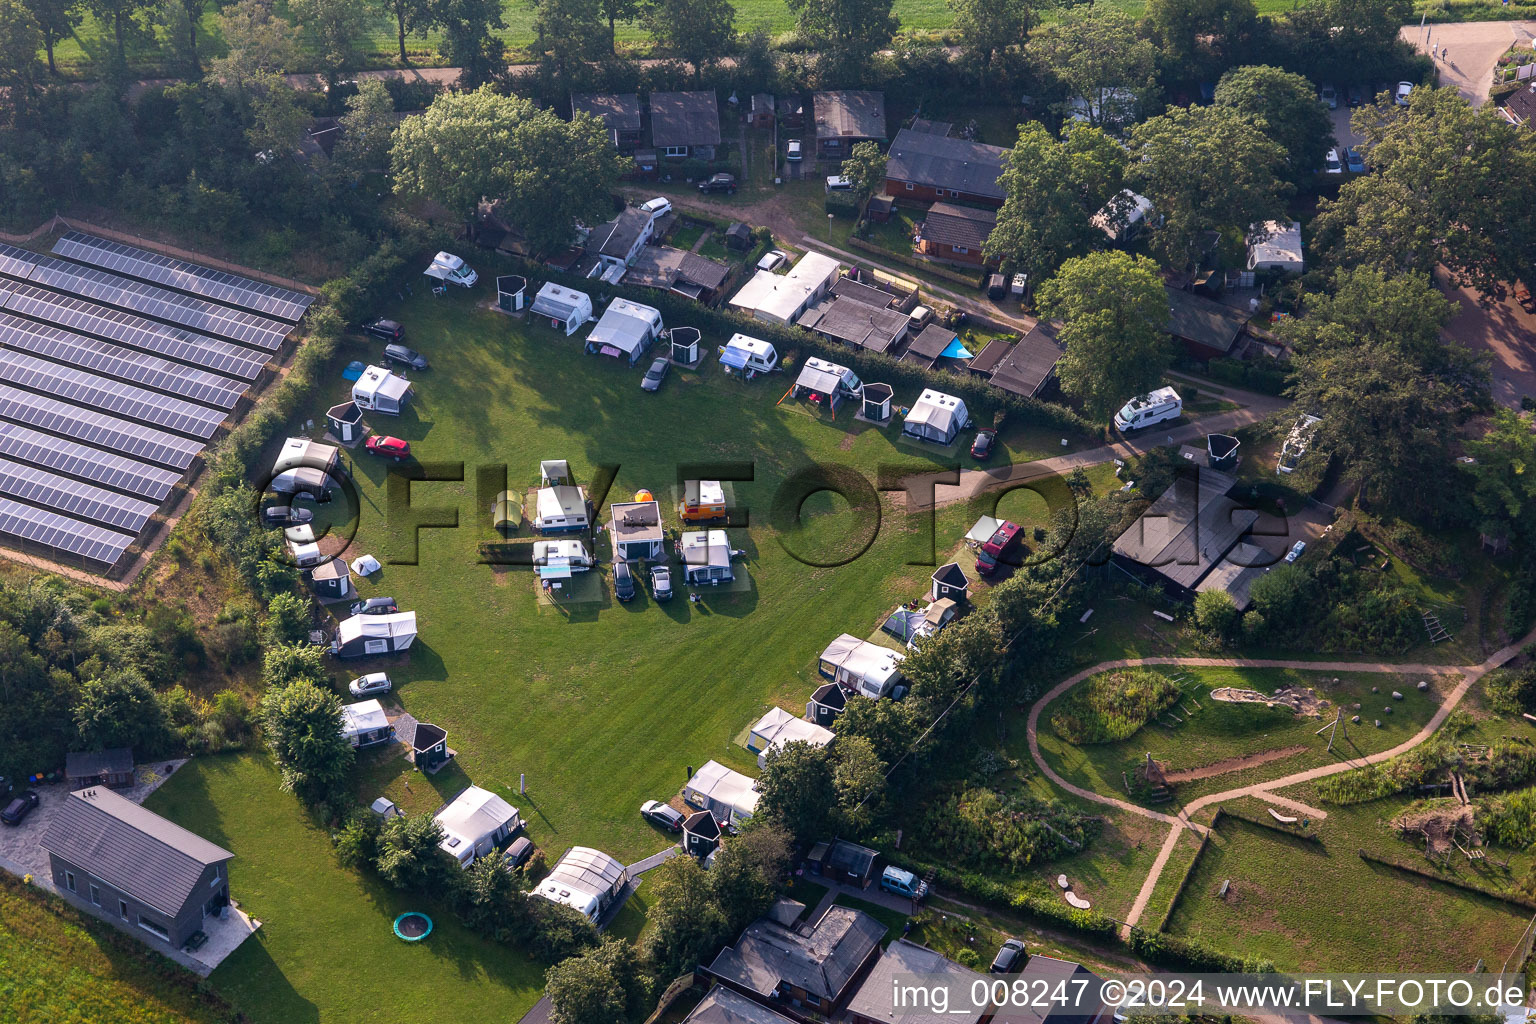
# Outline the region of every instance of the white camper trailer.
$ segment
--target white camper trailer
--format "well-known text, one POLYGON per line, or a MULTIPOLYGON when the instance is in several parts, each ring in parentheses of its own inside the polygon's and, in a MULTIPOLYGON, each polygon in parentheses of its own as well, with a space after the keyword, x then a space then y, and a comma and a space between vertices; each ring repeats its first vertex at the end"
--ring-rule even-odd
POLYGON ((353 386, 352 397, 358 408, 386 415, 400 416, 413 393, 411 382, 381 366, 369 365, 353 386))
POLYGON ((437 252, 430 266, 424 272, 426 276, 444 283, 466 288, 472 287, 478 280, 478 274, 458 256, 445 252, 437 252))
POLYGON ((487 856, 522 826, 519 812, 498 795, 472 784, 434 815, 444 837, 438 846, 464 869, 470 867, 477 858, 487 856))
POLYGON ((949 445, 969 423, 968 410, 963 400, 931 389, 925 389, 905 416, 902 428, 902 435, 942 445, 949 445))
POLYGON ((595 923, 629 882, 628 869, 624 864, 606 853, 591 848, 576 846, 567 852, 534 891, 534 895, 575 909, 595 923))

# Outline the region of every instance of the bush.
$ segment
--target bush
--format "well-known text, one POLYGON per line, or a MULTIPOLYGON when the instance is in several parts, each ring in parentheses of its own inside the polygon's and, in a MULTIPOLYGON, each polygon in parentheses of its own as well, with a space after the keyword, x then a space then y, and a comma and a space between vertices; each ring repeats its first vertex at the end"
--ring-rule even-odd
POLYGON ((1101 820, 1060 803, 1017 794, 1003 795, 984 787, 970 787, 943 799, 932 801, 923 816, 920 830, 923 846, 953 862, 979 867, 997 867, 1016 872, 1034 863, 1081 851, 1100 832, 1101 820))
POLYGON ((1194 614, 1196 625, 1200 630, 1226 640, 1232 638, 1237 632, 1241 615, 1230 595, 1223 591, 1205 591, 1197 594, 1194 604, 1194 614))
POLYGON ((1064 740, 1077 745, 1112 742, 1128 739, 1150 720, 1177 702, 1180 692, 1176 684, 1160 673, 1144 670, 1127 669, 1108 672, 1092 678, 1076 687, 1060 700, 1051 718, 1052 727, 1064 740))

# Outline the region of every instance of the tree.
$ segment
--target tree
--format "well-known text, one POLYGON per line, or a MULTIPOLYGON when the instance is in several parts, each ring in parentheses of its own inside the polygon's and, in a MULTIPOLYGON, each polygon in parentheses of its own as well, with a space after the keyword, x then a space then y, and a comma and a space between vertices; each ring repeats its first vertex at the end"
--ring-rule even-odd
MULTIPOLYGON (((44 34, 33 14, 18 0, 0 0, 0 85, 29 96, 35 93, 38 68, 37 54, 43 43, 44 34)), ((50 50, 50 69, 52 59, 50 50)))
POLYGON ((126 39, 128 35, 135 34, 141 30, 141 26, 136 23, 136 19, 145 12, 149 0, 88 0, 89 11, 102 21, 110 24, 114 35, 117 59, 120 66, 126 66, 126 39))
POLYGON ((883 187, 888 157, 881 153, 877 142, 865 141, 857 144, 852 148, 849 158, 841 164, 841 174, 851 182, 852 190, 861 205, 865 203, 883 187))
POLYGON ((1271 139, 1283 147, 1286 154, 1286 179, 1296 186, 1313 175, 1322 166, 1326 152, 1334 143, 1331 122, 1310 81, 1302 76, 1275 67, 1259 65, 1236 68, 1223 75, 1215 90, 1214 101, 1217 106, 1232 109, 1247 117, 1271 139))
POLYGON ((984 246, 986 256, 1008 267, 1029 273, 1036 282, 1053 273, 1065 259, 1086 254, 1103 238, 1101 230, 1091 222, 1094 215, 1119 194, 1125 166, 1124 149, 1100 128, 1078 123, 1067 124, 1059 141, 1038 121, 1020 125, 1018 142, 1004 155, 1004 169, 999 181, 1006 195, 995 226, 984 246))
POLYGON ((736 38, 734 5, 728 0, 646 0, 641 7, 643 24, 662 51, 689 62, 697 79, 701 77, 703 69, 713 64, 732 49, 736 38))
POLYGON ((550 82, 548 87, 562 94, 569 93, 572 84, 587 62, 597 60, 607 47, 608 40, 603 30, 599 0, 530 0, 534 10, 535 51, 540 57, 540 71, 550 82))
POLYGON ((1022 47, 1036 21, 1036 14, 1032 0, 947 0, 954 15, 953 28, 959 35, 964 51, 977 65, 981 82, 985 85, 998 57, 1015 47, 1022 47))
POLYGON ((386 822, 378 839, 375 866, 381 876, 397 888, 412 891, 423 891, 449 877, 450 859, 439 847, 444 837, 441 827, 431 813, 424 812, 416 815, 397 815, 386 822))
POLYGON ((411 66, 406 47, 406 38, 408 33, 420 29, 429 23, 431 17, 430 0, 378 0, 380 10, 394 19, 396 25, 398 53, 401 64, 406 67, 411 66))
POLYGON ((440 96, 422 116, 409 119, 397 129, 391 155, 397 193, 410 197, 432 199, 466 216, 473 215, 481 198, 501 200, 503 217, 519 227, 537 251, 568 243, 576 222, 597 223, 610 214, 609 193, 623 168, 623 160, 611 146, 600 121, 582 114, 568 122, 520 97, 505 97, 483 89, 475 92, 440 96))
POLYGON ((377 79, 368 79, 359 83, 357 93, 347 99, 347 111, 341 118, 342 134, 332 159, 354 173, 387 172, 395 130, 399 124, 393 100, 383 82, 377 79))
POLYGON ((215 76, 238 86, 266 74, 280 74, 295 63, 297 52, 297 33, 288 22, 274 14, 271 0, 240 0, 236 4, 224 9, 219 16, 220 32, 228 48, 227 54, 211 63, 215 76))
POLYGON ((307 681, 322 689, 327 686, 328 677, 324 649, 314 645, 303 643, 268 647, 264 657, 262 683, 268 689, 281 689, 296 681, 307 681))
POLYGON ((780 887, 790 870, 793 839, 787 829, 755 818, 738 835, 720 847, 707 876, 715 901, 723 915, 726 934, 734 934, 767 911, 776 898, 780 887))
POLYGON ((726 936, 725 919, 712 890, 710 877, 693 857, 679 856, 665 862, 647 876, 647 888, 650 894, 649 926, 645 934, 645 955, 659 977, 673 977, 702 960, 726 936))
POLYGON ((1201 631, 1224 641, 1232 638, 1236 632, 1241 616, 1231 596, 1221 589, 1197 593, 1194 606, 1195 622, 1201 631))
POLYGON ((1252 0, 1149 0, 1145 16, 1154 38, 1162 48, 1164 60, 1173 65, 1173 74, 1186 79, 1209 78, 1231 64, 1234 57, 1245 49, 1249 38, 1258 24, 1258 15, 1252 0))
POLYGON ((450 64, 461 68, 460 87, 464 89, 477 89, 506 71, 504 46, 491 32, 505 28, 500 0, 427 0, 427 10, 420 27, 438 27, 444 32, 443 51, 450 64))
POLYGON ((164 29, 176 56, 185 66, 188 80, 196 80, 201 74, 202 70, 198 47, 197 33, 199 22, 206 9, 205 0, 162 0, 151 13, 153 22, 164 29))
POLYGON ((307 601, 295 594, 278 594, 269 604, 268 611, 262 626, 263 638, 269 649, 281 645, 295 645, 306 639, 310 625, 310 608, 307 601))
POLYGON ((616 41, 616 22, 620 20, 630 20, 635 16, 639 8, 639 0, 600 0, 600 6, 603 16, 607 19, 610 52, 617 55, 616 41))
POLYGON ((82 685, 79 698, 73 710, 74 722, 81 746, 85 749, 133 747, 146 757, 164 749, 168 734, 162 708, 148 682, 138 672, 116 671, 99 678, 90 679, 82 685))
POLYGON ((1285 215, 1284 200, 1290 188, 1276 176, 1286 152, 1243 116, 1228 107, 1180 107, 1135 126, 1131 132, 1127 184, 1151 201, 1158 217, 1151 229, 1151 245, 1169 267, 1182 272, 1198 264, 1200 238, 1209 231, 1238 231, 1246 235, 1252 227, 1285 215))
POLYGON ((1313 351, 1336 338, 1340 329, 1352 339, 1393 348, 1417 365, 1433 368, 1445 367, 1447 360, 1466 350, 1461 346, 1450 346, 1441 340, 1441 331, 1455 314, 1457 307, 1440 293, 1427 273, 1390 274, 1372 265, 1337 270, 1330 280, 1331 292, 1306 292, 1304 296, 1305 316, 1288 318, 1281 331, 1299 351, 1313 351))
POLYGON ((520 873, 508 871, 496 856, 478 858, 470 869, 462 873, 463 884, 456 893, 462 922, 469 929, 497 941, 507 941, 513 937, 516 929, 518 912, 523 909, 524 895, 519 888, 520 873))
POLYGON ((893 13, 893 0, 787 0, 789 8, 795 15, 799 33, 821 49, 835 68, 850 69, 860 66, 879 50, 887 46, 899 27, 899 22, 893 13))
POLYGON ((1536 177, 1536 134, 1509 124, 1493 105, 1474 109, 1454 88, 1417 88, 1412 92, 1408 106, 1361 107, 1351 122, 1364 139, 1361 147, 1375 171, 1345 184, 1336 201, 1321 200, 1315 235, 1330 260, 1340 265, 1369 264, 1392 273, 1411 271, 1428 274, 1443 264, 1455 285, 1473 287, 1487 294, 1527 273, 1536 256, 1536 208, 1524 194, 1523 183, 1536 177))
POLYGON ((552 1024, 626 1024, 640 1007, 642 985, 639 964, 632 944, 617 940, 608 940, 597 947, 555 965, 548 970, 546 994, 551 1004, 549 1019, 552 1024))
POLYGON ((1410 21, 1413 9, 1412 0, 1304 0, 1287 18, 1287 31, 1295 37, 1293 48, 1301 70, 1310 77, 1318 78, 1347 69, 1347 74, 1359 81, 1378 79, 1401 66, 1398 38, 1399 28, 1410 21))
POLYGON ((1536 537, 1536 438, 1529 416, 1501 407, 1495 410, 1493 420, 1483 437, 1466 442, 1467 453, 1475 461, 1463 467, 1473 481, 1472 501, 1480 517, 1479 528, 1485 536, 1517 540, 1529 555, 1530 540, 1536 537))
POLYGON ((279 689, 268 690, 261 702, 263 721, 268 743, 281 770, 284 789, 294 793, 304 802, 312 805, 331 799, 342 790, 353 763, 355 753, 341 733, 341 704, 336 695, 306 680, 299 680, 279 689))
POLYGON ((326 78, 328 89, 334 91, 341 76, 359 65, 362 58, 359 45, 364 34, 371 26, 371 11, 366 5, 353 0, 289 0, 288 8, 299 28, 311 41, 319 68, 326 78))
POLYGON ((1167 335, 1168 301, 1154 261, 1113 250, 1068 260, 1038 293, 1041 307, 1050 317, 1064 321, 1059 337, 1066 349, 1057 371, 1064 392, 1081 401, 1091 416, 1104 420, 1129 398, 1154 389, 1172 361, 1172 348, 1167 335))
POLYGON ((755 815, 772 824, 781 825, 798 843, 808 843, 835 829, 837 794, 829 751, 802 741, 793 741, 769 752, 758 781, 759 799, 755 815))
POLYGON ((1131 16, 1105 5, 1094 4, 1084 8, 1066 8, 1056 23, 1031 42, 1031 49, 1044 73, 1060 82, 1071 98, 1068 113, 1095 126, 1117 129, 1133 121, 1138 92, 1151 87, 1157 54, 1151 42, 1141 37, 1131 16))
POLYGON ((867 737, 854 735, 839 739, 834 752, 834 780, 838 794, 838 805, 842 816, 856 832, 867 831, 877 819, 883 807, 886 787, 886 763, 879 758, 871 741, 867 737))
MULTIPOLYGON (((46 55, 48 71, 57 76, 58 72, 55 60, 55 48, 58 42, 70 37, 83 20, 85 9, 83 0, 26 0, 22 5, 30 12, 42 36, 42 45, 46 55)), ((9 26, 10 16, 0 14, 0 25, 9 26)), ((6 32, 8 46, 12 43, 11 36, 15 29, 7 27, 6 32)), ((35 46, 31 52, 35 54, 35 46)))

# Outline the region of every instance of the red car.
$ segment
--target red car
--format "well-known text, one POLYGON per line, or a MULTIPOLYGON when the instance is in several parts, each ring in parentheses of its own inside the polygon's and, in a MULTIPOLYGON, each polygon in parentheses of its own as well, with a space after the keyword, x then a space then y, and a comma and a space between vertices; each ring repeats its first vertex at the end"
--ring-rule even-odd
POLYGON ((374 435, 368 437, 365 442, 365 450, 372 454, 393 458, 397 463, 410 455, 410 446, 408 442, 391 436, 374 435))
POLYGON ((991 576, 996 572, 1003 554, 1017 542, 1021 530, 1020 526, 1009 521, 1003 521, 988 540, 982 546, 975 564, 976 571, 983 576, 991 576))

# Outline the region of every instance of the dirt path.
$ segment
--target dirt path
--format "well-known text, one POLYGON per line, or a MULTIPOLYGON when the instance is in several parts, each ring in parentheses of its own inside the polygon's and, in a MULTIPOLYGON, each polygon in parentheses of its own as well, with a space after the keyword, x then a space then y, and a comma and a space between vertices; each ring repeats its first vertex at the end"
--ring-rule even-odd
POLYGON ((1258 799, 1307 814, 1313 818, 1321 820, 1327 818, 1328 814, 1325 810, 1318 808, 1266 791, 1261 791, 1254 794, 1258 799))
POLYGON ((1226 758, 1207 765, 1192 769, 1167 773, 1165 777, 1167 782, 1173 784, 1209 778, 1288 758, 1307 750, 1306 746, 1299 745, 1276 749, 1240 757, 1226 758))

